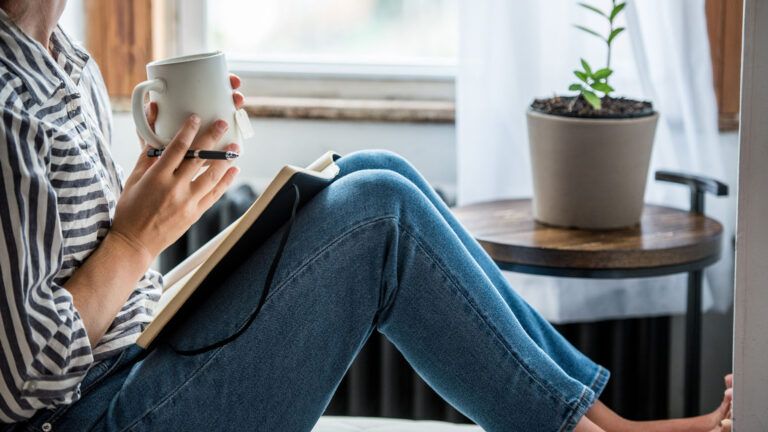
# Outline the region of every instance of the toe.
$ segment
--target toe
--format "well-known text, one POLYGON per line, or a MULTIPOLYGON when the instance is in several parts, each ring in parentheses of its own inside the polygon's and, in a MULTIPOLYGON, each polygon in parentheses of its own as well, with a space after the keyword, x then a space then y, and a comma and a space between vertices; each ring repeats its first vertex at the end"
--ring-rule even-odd
POLYGON ((732 430, 732 420, 730 419, 723 419, 721 423, 721 431, 724 432, 731 432, 732 430))

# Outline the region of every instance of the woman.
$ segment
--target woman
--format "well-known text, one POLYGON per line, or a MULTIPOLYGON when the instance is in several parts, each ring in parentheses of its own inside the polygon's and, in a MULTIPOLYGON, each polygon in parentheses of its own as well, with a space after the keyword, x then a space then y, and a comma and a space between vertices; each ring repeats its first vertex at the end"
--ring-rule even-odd
MULTIPOLYGON (((609 373, 576 351, 510 288, 495 265, 459 224, 415 169, 396 154, 362 151, 339 159, 342 177, 306 205, 297 216, 266 303, 251 327, 224 347, 195 355, 180 355, 175 347, 213 340, 242 326, 256 304, 281 233, 253 252, 167 342, 145 352, 132 343, 151 318, 162 290, 162 277, 148 266, 224 193, 238 172, 225 161, 212 162, 205 174, 193 179, 202 162, 182 158, 188 148, 211 148, 228 126, 222 120, 201 131, 199 119, 191 116, 159 159, 141 156, 125 182, 110 155, 110 112, 101 78, 93 61, 56 26, 67 0, 0 0, 0 71, 4 145, 0 147, 0 276, 5 297, 1 307, 0 420, 14 430, 211 430, 308 431, 322 413, 346 369, 374 328, 392 340, 421 375, 445 398, 488 431, 716 431, 729 408, 729 398, 712 414, 690 419, 637 423, 619 417, 597 400, 609 373)), ((234 103, 242 105, 242 95, 234 92, 234 103)))

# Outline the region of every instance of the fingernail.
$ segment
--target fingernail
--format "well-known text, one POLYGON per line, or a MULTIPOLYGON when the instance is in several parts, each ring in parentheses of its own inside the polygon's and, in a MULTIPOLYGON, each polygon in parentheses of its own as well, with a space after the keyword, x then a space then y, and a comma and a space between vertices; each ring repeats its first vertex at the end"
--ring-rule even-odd
POLYGON ((194 114, 190 116, 190 120, 191 120, 193 124, 199 124, 200 122, 200 118, 198 115, 194 114))
POLYGON ((220 132, 225 132, 223 131, 227 130, 228 126, 227 122, 223 120, 217 120, 215 123, 215 125, 216 129, 220 132))

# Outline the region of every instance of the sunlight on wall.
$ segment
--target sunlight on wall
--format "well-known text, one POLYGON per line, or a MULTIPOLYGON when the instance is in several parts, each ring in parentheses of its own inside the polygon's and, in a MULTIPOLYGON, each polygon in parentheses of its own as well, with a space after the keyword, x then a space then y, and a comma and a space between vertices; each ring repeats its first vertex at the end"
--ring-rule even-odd
POLYGON ((210 47, 223 50, 237 58, 305 61, 404 64, 454 64, 457 55, 458 37, 458 0, 265 0, 257 2, 238 0, 223 0, 208 3, 208 43, 210 47))
POLYGON ((78 42, 82 43, 85 39, 85 28, 84 5, 83 0, 68 0, 66 7, 59 21, 59 24, 69 36, 78 42))

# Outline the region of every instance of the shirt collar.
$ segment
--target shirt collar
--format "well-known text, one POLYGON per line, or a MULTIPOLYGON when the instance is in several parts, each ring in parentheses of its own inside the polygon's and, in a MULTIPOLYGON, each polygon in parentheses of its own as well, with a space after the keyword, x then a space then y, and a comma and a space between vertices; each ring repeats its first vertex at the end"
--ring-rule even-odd
POLYGON ((52 35, 51 42, 53 47, 53 51, 59 55, 62 55, 78 69, 81 70, 85 68, 87 63, 90 59, 89 55, 70 39, 68 35, 57 25, 52 35))
MULTIPOLYGON (((40 104, 49 99, 54 95, 57 89, 64 85, 63 73, 49 53, 47 48, 26 34, 0 9, 0 61, 23 81, 31 94, 40 104)), ((51 37, 52 48, 54 52, 65 57, 80 69, 84 67, 89 58, 87 54, 75 46, 58 25, 51 37)))

